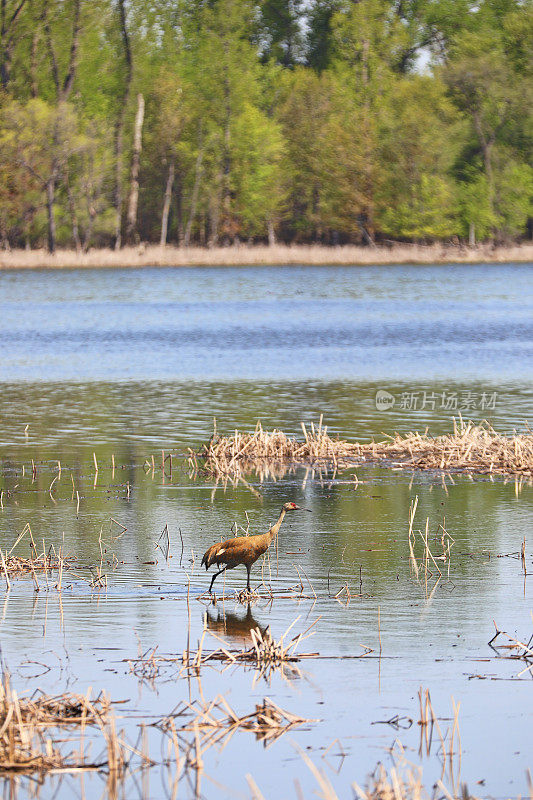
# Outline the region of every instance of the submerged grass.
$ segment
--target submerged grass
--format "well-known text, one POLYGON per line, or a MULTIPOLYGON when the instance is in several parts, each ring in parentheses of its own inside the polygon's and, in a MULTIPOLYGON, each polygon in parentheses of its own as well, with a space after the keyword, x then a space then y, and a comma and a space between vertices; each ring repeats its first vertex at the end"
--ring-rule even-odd
POLYGON ((384 441, 367 443, 350 442, 331 438, 321 423, 316 428, 312 423, 309 430, 302 422, 303 440, 298 440, 278 430, 264 431, 259 421, 251 434, 236 431, 227 437, 214 434, 198 455, 202 458, 204 471, 215 477, 224 476, 236 477, 241 473, 260 469, 268 465, 331 465, 336 470, 367 463, 385 462, 389 465, 405 468, 487 474, 508 474, 533 477, 533 433, 529 430, 525 433, 509 435, 497 433, 489 423, 475 424, 471 422, 457 424, 454 419, 453 433, 434 437, 416 432, 405 435, 398 434, 384 441))

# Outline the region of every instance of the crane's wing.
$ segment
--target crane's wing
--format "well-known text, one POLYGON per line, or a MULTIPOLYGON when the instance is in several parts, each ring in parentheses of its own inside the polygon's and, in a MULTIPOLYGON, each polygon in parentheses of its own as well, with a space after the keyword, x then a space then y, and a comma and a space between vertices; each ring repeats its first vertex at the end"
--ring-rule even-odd
POLYGON ((202 559, 201 565, 205 565, 207 571, 211 565, 223 563, 229 566, 234 566, 247 562, 254 549, 252 541, 255 537, 235 537, 222 542, 214 543, 205 553, 202 559))

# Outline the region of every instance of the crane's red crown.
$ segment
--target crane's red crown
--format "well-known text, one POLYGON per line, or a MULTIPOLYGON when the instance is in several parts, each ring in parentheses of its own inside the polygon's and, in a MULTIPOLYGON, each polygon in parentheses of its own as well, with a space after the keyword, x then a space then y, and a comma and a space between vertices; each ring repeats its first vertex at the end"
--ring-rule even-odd
POLYGON ((283 507, 286 511, 299 510, 301 506, 299 506, 293 502, 286 502, 283 507))

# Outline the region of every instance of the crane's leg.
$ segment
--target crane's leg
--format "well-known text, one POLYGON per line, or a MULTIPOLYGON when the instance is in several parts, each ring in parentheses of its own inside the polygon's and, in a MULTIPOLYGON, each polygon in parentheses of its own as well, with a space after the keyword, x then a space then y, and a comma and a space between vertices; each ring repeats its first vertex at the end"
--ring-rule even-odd
POLYGON ((251 591, 250 578, 251 566, 247 566, 247 589, 250 593, 251 591))
POLYGON ((210 594, 212 593, 212 589, 215 579, 221 574, 226 571, 226 567, 219 571, 214 574, 209 588, 209 592, 210 594))

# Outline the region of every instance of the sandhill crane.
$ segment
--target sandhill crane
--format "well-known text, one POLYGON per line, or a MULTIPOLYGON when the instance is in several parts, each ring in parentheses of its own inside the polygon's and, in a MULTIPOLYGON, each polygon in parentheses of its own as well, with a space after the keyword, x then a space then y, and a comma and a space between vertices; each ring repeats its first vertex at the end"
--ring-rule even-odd
POLYGON ((250 573, 252 565, 266 551, 277 534, 287 512, 298 510, 311 510, 301 508, 293 502, 288 502, 283 505, 277 522, 264 534, 237 537, 212 545, 204 554, 201 564, 205 566, 207 571, 214 563, 218 566, 222 564, 226 565, 214 574, 209 589, 211 594, 215 579, 227 569, 232 569, 240 565, 245 565, 247 570, 247 589, 251 592, 250 579, 250 573))

